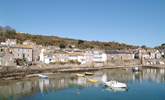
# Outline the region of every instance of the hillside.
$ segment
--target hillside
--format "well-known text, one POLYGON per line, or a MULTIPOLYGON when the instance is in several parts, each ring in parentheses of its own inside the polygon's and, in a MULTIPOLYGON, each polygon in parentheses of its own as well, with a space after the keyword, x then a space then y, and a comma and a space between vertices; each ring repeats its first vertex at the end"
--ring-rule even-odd
POLYGON ((73 44, 74 45, 79 48, 84 49, 90 48, 101 49, 126 49, 137 48, 137 46, 134 46, 121 43, 113 42, 108 42, 92 41, 80 40, 65 38, 63 38, 55 36, 48 36, 38 35, 34 35, 26 33, 20 33, 15 31, 15 30, 8 26, 4 27, 1 27, 0 25, 0 42, 4 41, 8 38, 13 39, 17 39, 17 42, 20 43, 21 43, 26 40, 30 40, 37 43, 38 44, 40 44, 46 46, 50 45, 59 46, 62 48, 69 47, 71 48, 73 44))

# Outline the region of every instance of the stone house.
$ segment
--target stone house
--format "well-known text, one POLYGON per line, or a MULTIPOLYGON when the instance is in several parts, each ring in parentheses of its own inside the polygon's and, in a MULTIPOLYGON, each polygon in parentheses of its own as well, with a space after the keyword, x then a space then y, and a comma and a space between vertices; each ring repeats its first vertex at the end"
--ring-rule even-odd
POLYGON ((39 61, 40 60, 40 56, 39 56, 41 52, 42 48, 42 46, 40 45, 35 45, 37 44, 29 40, 27 40, 23 42, 24 47, 25 46, 29 46, 32 47, 32 61, 35 62, 39 61))
POLYGON ((108 61, 121 60, 133 60, 134 58, 134 53, 124 51, 114 50, 112 51, 105 51, 107 55, 107 59, 108 61))
POLYGON ((56 58, 52 55, 47 55, 45 56, 44 57, 44 63, 47 64, 53 63, 56 62, 55 59, 56 58))
POLYGON ((106 63, 107 61, 107 55, 102 51, 93 51, 89 50, 91 51, 75 50, 76 49, 70 50, 72 49, 68 50, 60 51, 53 52, 49 50, 45 49, 42 49, 40 55, 39 53, 40 57, 40 61, 47 64, 51 63, 60 62, 65 63, 69 63, 70 61, 74 61, 78 63, 79 62, 81 64, 86 64, 101 63, 106 63))
POLYGON ((71 53, 73 54, 68 54, 68 61, 70 61, 71 60, 80 62, 80 64, 85 64, 86 62, 85 58, 84 53, 71 53))
POLYGON ((42 46, 36 45, 37 46, 32 46, 32 51, 33 49, 32 54, 32 61, 34 62, 38 62, 40 59, 40 55, 42 48, 42 46))
POLYGON ((86 64, 90 64, 93 63, 93 55, 92 51, 87 50, 87 52, 86 50, 84 54, 85 58, 85 62, 86 64))
POLYGON ((96 63, 106 63, 107 61, 107 54, 102 51, 96 51, 96 50, 92 52, 93 56, 93 62, 96 63))
POLYGON ((84 57, 86 65, 87 64, 97 64, 102 63, 103 64, 107 62, 107 57, 106 53, 100 50, 88 50, 84 52, 84 57))
POLYGON ((9 45, 7 46, 16 45, 17 44, 17 40, 15 39, 6 39, 6 41, 5 42, 1 42, 1 45, 9 45))
POLYGON ((22 44, 21 46, 21 44, 17 44, 17 43, 16 39, 8 39, 4 42, 1 42, 0 49, 1 51, 8 52, 14 55, 14 58, 12 59, 21 59, 25 58, 27 61, 32 62, 32 61, 35 62, 39 61, 40 57, 39 59, 40 56, 39 56, 42 49, 42 46, 40 45, 35 45, 37 44, 29 40, 24 41, 22 44))
POLYGON ((27 45, 16 45, 18 46, 9 47, 11 48, 11 52, 14 56, 15 59, 21 59, 25 58, 26 60, 31 62, 33 59, 33 50, 31 46, 27 45))
POLYGON ((44 54, 45 50, 46 49, 42 48, 40 53, 39 54, 39 60, 40 62, 44 62, 44 54))
POLYGON ((9 53, 0 52, 0 66, 15 66, 14 62, 13 55, 9 53))
POLYGON ((68 54, 66 53, 61 53, 63 52, 59 53, 55 53, 54 55, 55 57, 55 61, 58 62, 67 62, 68 60, 68 54))
POLYGON ((25 40, 22 44, 24 45, 28 45, 35 46, 37 44, 29 40, 25 40))
POLYGON ((28 61, 32 61, 33 55, 32 56, 33 52, 32 47, 31 46, 19 45, 10 46, 4 45, 0 45, 0 50, 6 53, 8 53, 13 55, 13 59, 23 59, 24 58, 28 61))
POLYGON ((54 54, 55 62, 66 62, 66 63, 70 61, 76 61, 81 63, 79 64, 85 64, 85 58, 83 53, 56 53, 54 54))
POLYGON ((69 50, 61 51, 56 51, 52 52, 52 51, 45 49, 40 50, 42 51, 40 54, 40 61, 47 64, 52 63, 57 63, 55 62, 59 63, 57 62, 65 63, 69 63, 70 61, 74 61, 78 63, 79 62, 80 64, 84 64, 87 62, 85 62, 86 60, 85 59, 84 52, 80 51, 82 52, 78 51, 71 50, 67 51, 69 50))
POLYGON ((146 59, 160 59, 162 55, 161 54, 159 51, 160 50, 152 49, 140 49, 135 53, 135 57, 139 59, 143 58, 146 59))
POLYGON ((161 55, 164 59, 165 57, 165 49, 161 49, 163 50, 160 50, 161 55))

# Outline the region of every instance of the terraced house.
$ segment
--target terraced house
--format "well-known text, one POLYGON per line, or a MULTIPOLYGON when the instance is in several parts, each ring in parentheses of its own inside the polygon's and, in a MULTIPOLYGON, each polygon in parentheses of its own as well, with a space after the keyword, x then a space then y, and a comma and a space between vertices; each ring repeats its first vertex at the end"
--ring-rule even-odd
POLYGON ((117 60, 115 61, 122 60, 133 60, 135 56, 134 53, 126 51, 113 50, 111 51, 106 51, 108 61, 112 61, 117 60))
POLYGON ((12 41, 12 40, 7 39, 7 41, 0 44, 0 54, 1 52, 0 57, 0 64, 4 66, 12 65, 11 64, 11 62, 13 62, 17 59, 27 59, 25 60, 29 62, 33 61, 33 49, 31 45, 26 45, 16 44, 16 41, 12 41), (9 42, 11 41, 11 43, 9 42), (5 62, 6 61, 8 62, 5 62))
POLYGON ((31 46, 19 45, 10 46, 4 45, 0 45, 0 50, 7 54, 7 53, 13 55, 13 58, 16 59, 23 59, 24 58, 28 61, 32 61, 33 55, 32 57, 33 51, 31 46))

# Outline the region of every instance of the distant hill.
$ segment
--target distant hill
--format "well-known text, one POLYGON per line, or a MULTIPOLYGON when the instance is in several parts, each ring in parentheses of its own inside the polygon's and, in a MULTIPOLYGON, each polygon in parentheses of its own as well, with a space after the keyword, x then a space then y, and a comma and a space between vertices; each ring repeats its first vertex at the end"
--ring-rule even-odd
POLYGON ((17 42, 20 43, 21 43, 26 40, 30 40, 37 43, 38 44, 40 44, 46 46, 50 45, 59 46, 62 48, 68 47, 72 48, 73 44, 76 47, 83 49, 88 49, 86 48, 95 49, 103 49, 107 50, 112 49, 128 49, 137 48, 137 46, 130 45, 122 43, 112 42, 107 42, 93 41, 79 40, 75 39, 65 38, 54 36, 48 36, 38 35, 34 35, 26 33, 21 33, 14 31, 16 30, 8 26, 4 27, 0 26, 0 42, 4 41, 8 38, 13 39, 17 39, 17 42))

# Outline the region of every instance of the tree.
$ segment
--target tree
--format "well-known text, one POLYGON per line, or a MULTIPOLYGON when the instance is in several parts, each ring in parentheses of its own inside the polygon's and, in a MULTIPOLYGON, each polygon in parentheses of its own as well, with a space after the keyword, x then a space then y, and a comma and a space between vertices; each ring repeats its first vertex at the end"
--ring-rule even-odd
POLYGON ((70 48, 72 49, 72 46, 70 44, 69 47, 70 48))
POLYGON ((82 44, 83 43, 85 42, 82 40, 78 40, 78 45, 82 44))
POLYGON ((163 47, 165 47, 165 43, 164 43, 160 45, 163 47))
POLYGON ((145 49, 148 48, 144 45, 142 45, 141 48, 145 49))
POLYGON ((78 46, 79 48, 83 48, 84 44, 83 46, 84 41, 82 40, 78 40, 78 46))
POLYGON ((62 42, 59 46, 61 50, 62 49, 66 48, 66 47, 62 42))

